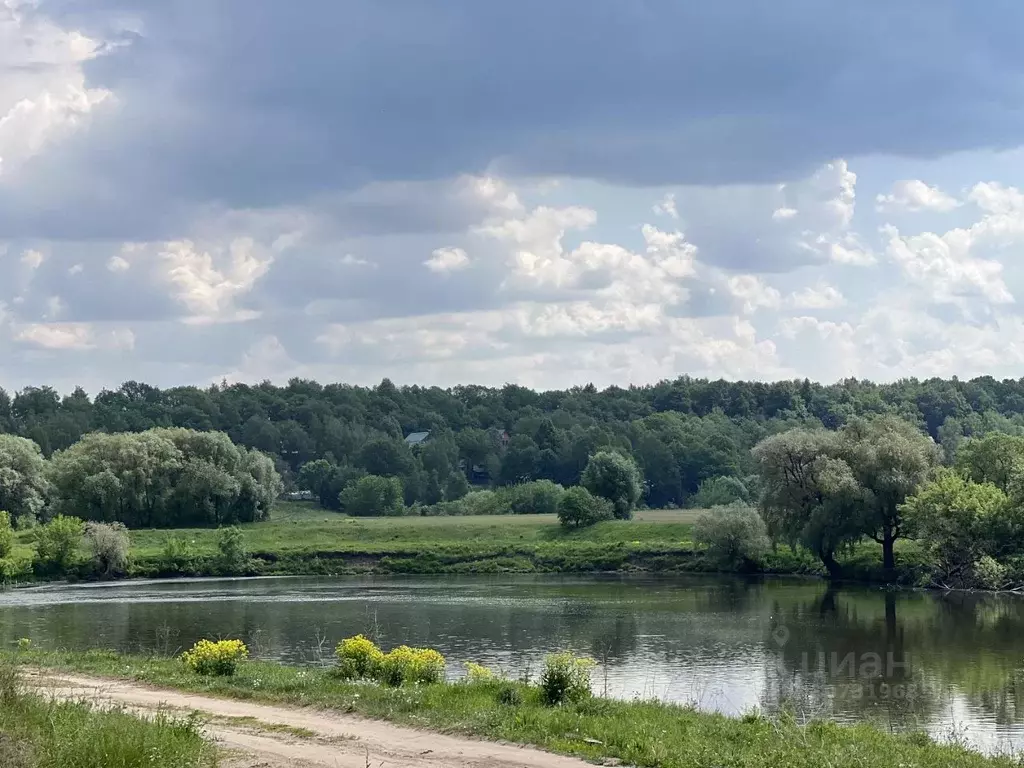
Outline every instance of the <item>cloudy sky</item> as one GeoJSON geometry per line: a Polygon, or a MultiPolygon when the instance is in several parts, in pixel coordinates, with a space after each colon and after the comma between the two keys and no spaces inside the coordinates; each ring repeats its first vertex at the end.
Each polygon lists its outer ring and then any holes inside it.
{"type": "Polygon", "coordinates": [[[301,377],[357,383],[520,383],[537,387],[642,383],[683,374],[748,379],[1024,375],[1024,50],[1019,43],[1024,7],[1020,0],[717,0],[711,3],[670,0],[296,0],[0,0],[0,386],[104,387],[132,378],[160,385],[301,377]]]}

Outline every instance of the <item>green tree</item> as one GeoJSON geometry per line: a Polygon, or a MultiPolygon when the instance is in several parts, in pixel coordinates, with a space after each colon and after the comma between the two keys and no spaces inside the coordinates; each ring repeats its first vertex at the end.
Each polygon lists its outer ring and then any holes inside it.
{"type": "Polygon", "coordinates": [[[128,570],[130,546],[130,539],[126,527],[120,523],[109,524],[90,522],[85,524],[84,533],[85,541],[94,561],[97,573],[105,577],[125,574],[128,570]]]}
{"type": "Polygon", "coordinates": [[[251,560],[242,530],[236,526],[232,526],[221,529],[218,539],[218,564],[222,572],[229,575],[242,575],[248,571],[251,560]]]}
{"type": "Polygon", "coordinates": [[[470,487],[465,475],[462,471],[456,470],[449,475],[445,488],[445,498],[449,501],[455,501],[463,498],[470,492],[470,487]]]}
{"type": "Polygon", "coordinates": [[[58,515],[47,523],[39,527],[37,535],[37,560],[44,570],[65,573],[74,565],[81,543],[84,530],[84,522],[77,518],[58,515]]]}
{"type": "Polygon", "coordinates": [[[905,501],[902,511],[908,525],[935,560],[940,582],[949,586],[962,587],[975,586],[974,571],[980,560],[995,550],[1004,519],[1009,512],[1009,500],[1004,492],[991,482],[975,482],[952,470],[942,470],[933,481],[927,484],[905,501]]]}
{"type": "Polygon", "coordinates": [[[750,494],[742,481],[733,477],[714,477],[702,481],[696,494],[692,495],[687,501],[687,506],[699,509],[708,509],[712,507],[729,505],[735,502],[749,503],[750,499],[750,494]]]}
{"type": "Polygon", "coordinates": [[[31,440],[12,435],[0,434],[0,509],[8,511],[15,521],[23,519],[34,522],[44,509],[50,490],[46,475],[46,465],[39,446],[31,440]]]}
{"type": "MultiPolygon", "coordinates": [[[[328,501],[330,494],[332,477],[337,469],[336,465],[325,459],[317,459],[301,465],[296,484],[302,490],[308,490],[316,495],[322,507],[328,508],[333,505],[328,501]]],[[[337,497],[338,490],[333,494],[337,497]]]]}
{"type": "Polygon", "coordinates": [[[15,534],[12,526],[10,513],[0,510],[0,560],[7,557],[12,553],[15,540],[15,534]]]}
{"type": "Polygon", "coordinates": [[[368,475],[349,484],[341,493],[341,503],[343,511],[347,514],[355,516],[399,516],[404,513],[403,492],[401,481],[395,477],[383,477],[375,475],[368,475]]]}
{"type": "Polygon", "coordinates": [[[743,567],[749,564],[758,564],[767,553],[770,546],[766,525],[756,509],[742,503],[714,507],[698,516],[693,527],[693,542],[704,548],[711,559],[720,566],[731,568],[743,567]]]}
{"type": "Polygon", "coordinates": [[[998,433],[994,433],[978,438],[972,438],[965,441],[959,446],[956,458],[955,466],[963,475],[977,483],[990,483],[1009,494],[1014,477],[1024,474],[1024,437],[998,433]]]}
{"type": "Polygon", "coordinates": [[[558,503],[557,514],[562,526],[568,528],[580,528],[590,526],[604,520],[610,520],[614,518],[614,509],[612,503],[604,498],[596,496],[586,489],[580,486],[575,486],[565,491],[558,503]]]}
{"type": "Polygon", "coordinates": [[[884,568],[890,572],[895,566],[894,542],[904,535],[901,507],[906,498],[920,488],[941,461],[941,451],[932,439],[904,420],[894,416],[885,416],[868,420],[855,418],[841,430],[842,455],[865,492],[865,514],[863,520],[863,532],[882,546],[884,568]]]}
{"type": "Polygon", "coordinates": [[[594,495],[607,499],[612,502],[616,519],[630,519],[642,493],[642,479],[639,469],[633,460],[615,451],[600,451],[591,457],[582,476],[582,485],[594,495]]]}
{"type": "Polygon", "coordinates": [[[863,536],[864,492],[847,463],[835,457],[841,452],[842,440],[838,433],[821,430],[795,429],[767,438],[758,444],[753,450],[762,489],[761,512],[770,534],[793,545],[801,544],[817,556],[834,579],[841,571],[835,553],[863,536]]]}

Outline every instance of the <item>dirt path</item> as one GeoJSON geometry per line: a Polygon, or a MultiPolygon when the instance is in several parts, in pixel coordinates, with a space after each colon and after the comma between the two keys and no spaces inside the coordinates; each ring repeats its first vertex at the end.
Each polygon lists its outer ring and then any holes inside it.
{"type": "Polygon", "coordinates": [[[64,699],[87,700],[101,706],[120,705],[142,715],[171,710],[187,713],[198,710],[208,716],[207,734],[225,750],[224,768],[396,768],[582,768],[590,764],[579,760],[512,745],[480,741],[428,732],[331,712],[250,703],[153,688],[136,683],[35,670],[24,677],[27,685],[40,693],[64,699]]]}

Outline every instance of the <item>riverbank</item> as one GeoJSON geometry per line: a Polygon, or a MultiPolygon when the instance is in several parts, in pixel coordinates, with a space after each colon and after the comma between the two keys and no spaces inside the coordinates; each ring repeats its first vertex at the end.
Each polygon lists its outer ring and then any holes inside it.
{"type": "MultiPolygon", "coordinates": [[[[1009,757],[987,757],[959,747],[936,744],[923,734],[888,734],[870,725],[842,726],[822,721],[799,727],[791,718],[771,719],[754,714],[738,719],[655,702],[630,702],[596,698],[556,707],[544,706],[536,686],[498,681],[460,682],[390,688],[372,684],[343,682],[324,667],[290,667],[260,662],[243,663],[233,678],[205,678],[188,673],[178,660],[132,657],[107,652],[67,653],[24,652],[12,657],[23,667],[121,680],[212,697],[339,712],[337,718],[354,715],[445,733],[532,746],[596,762],[614,761],[649,768],[694,768],[706,766],[742,766],[746,768],[845,768],[914,766],[920,768],[1019,768],[1020,763],[1009,757]],[[512,688],[518,694],[501,693],[512,688]]],[[[346,721],[345,730],[359,739],[359,721],[346,721]]]]}
{"type": "MultiPolygon", "coordinates": [[[[213,529],[145,530],[131,531],[129,578],[161,578],[217,576],[500,573],[594,573],[599,572],[708,573],[721,571],[721,565],[708,560],[691,542],[692,523],[700,510],[644,510],[632,521],[608,521],[580,530],[565,530],[553,515],[453,517],[350,518],[296,502],[278,505],[270,521],[241,526],[249,558],[240,563],[226,564],[218,549],[219,531],[213,529]]],[[[882,571],[879,546],[867,541],[842,559],[848,581],[876,583],[891,581],[908,586],[919,584],[927,569],[913,542],[901,543],[898,572],[891,579],[882,571]]],[[[760,567],[744,570],[749,573],[826,576],[820,562],[808,553],[780,547],[766,556],[760,567]]],[[[12,561],[21,564],[7,581],[32,581],[31,560],[34,553],[33,531],[19,533],[12,561]]],[[[64,575],[71,580],[93,579],[94,567],[83,558],[64,575]]]]}
{"type": "Polygon", "coordinates": [[[110,768],[116,766],[127,768],[213,768],[216,764],[215,749],[203,739],[195,720],[157,715],[149,719],[141,719],[121,711],[100,710],[80,701],[59,700],[25,691],[12,665],[0,664],[0,765],[4,768],[110,768]]]}

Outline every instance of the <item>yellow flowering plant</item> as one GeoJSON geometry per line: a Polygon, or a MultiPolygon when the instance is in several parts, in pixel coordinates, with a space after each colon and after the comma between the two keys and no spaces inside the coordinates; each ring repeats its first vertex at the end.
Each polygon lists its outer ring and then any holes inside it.
{"type": "Polygon", "coordinates": [[[187,668],[201,675],[229,676],[234,675],[239,662],[248,658],[249,653],[245,644],[239,640],[230,640],[212,641],[204,639],[199,641],[190,650],[183,653],[181,658],[187,668]]]}
{"type": "Polygon", "coordinates": [[[412,648],[404,645],[385,653],[362,634],[342,641],[336,648],[336,654],[339,660],[339,675],[346,679],[371,679],[396,687],[408,682],[425,684],[438,682],[443,678],[446,664],[444,656],[434,649],[412,648]]]}

